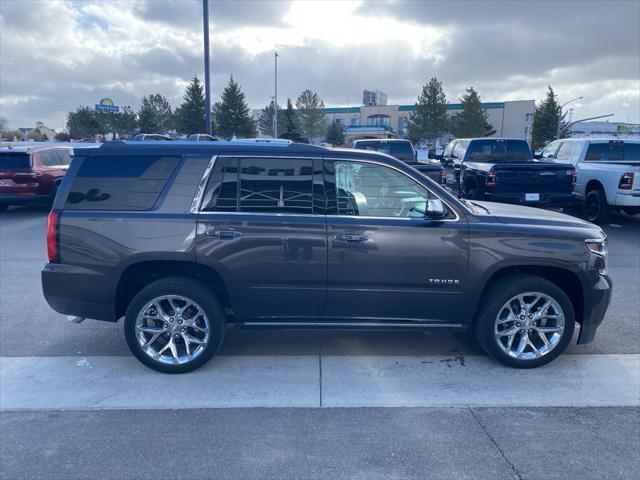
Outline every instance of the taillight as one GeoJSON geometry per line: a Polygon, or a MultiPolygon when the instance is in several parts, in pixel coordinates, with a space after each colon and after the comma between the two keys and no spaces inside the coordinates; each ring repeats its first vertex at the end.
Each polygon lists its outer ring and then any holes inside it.
{"type": "Polygon", "coordinates": [[[620,178],[619,184],[618,187],[620,189],[631,189],[633,184],[634,174],[633,172],[627,172],[629,173],[624,173],[620,178]]]}
{"type": "Polygon", "coordinates": [[[487,176],[485,184],[486,187],[495,187],[497,184],[497,173],[495,172],[490,171],[487,176]]]}
{"type": "Polygon", "coordinates": [[[59,262],[59,230],[60,212],[56,210],[52,210],[48,215],[47,228],[47,242],[48,262],[59,262]]]}

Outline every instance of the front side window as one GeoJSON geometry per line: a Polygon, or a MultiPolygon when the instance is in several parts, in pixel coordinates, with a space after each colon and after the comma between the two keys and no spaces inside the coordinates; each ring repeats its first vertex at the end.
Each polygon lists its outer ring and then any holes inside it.
{"type": "Polygon", "coordinates": [[[552,143],[545,147],[541,154],[542,159],[543,158],[549,158],[553,159],[556,157],[556,153],[560,144],[561,143],[555,142],[552,143]]]}
{"type": "Polygon", "coordinates": [[[559,162],[563,162],[567,163],[571,162],[573,149],[575,144],[571,142],[563,142],[557,152],[555,159],[559,162]]]}
{"type": "Polygon", "coordinates": [[[401,218],[408,218],[412,217],[423,218],[427,209],[427,200],[437,198],[425,188],[403,173],[388,167],[374,163],[350,161],[338,161],[334,162],[335,171],[337,215],[401,218]]]}

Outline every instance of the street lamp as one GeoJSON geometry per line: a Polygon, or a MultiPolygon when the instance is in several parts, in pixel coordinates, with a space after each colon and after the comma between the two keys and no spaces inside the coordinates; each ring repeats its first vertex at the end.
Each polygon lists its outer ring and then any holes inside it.
{"type": "Polygon", "coordinates": [[[560,132],[562,116],[562,111],[565,106],[575,101],[579,100],[583,98],[584,97],[580,96],[568,101],[561,106],[560,105],[559,117],[558,115],[557,125],[556,140],[560,138],[560,132]]]}
{"type": "Polygon", "coordinates": [[[208,0],[203,0],[203,27],[204,47],[205,93],[205,132],[210,135],[212,134],[210,96],[210,68],[209,45],[209,17],[208,0]]]}
{"type": "Polygon", "coordinates": [[[275,58],[274,56],[275,64],[274,62],[275,67],[274,72],[274,85],[275,89],[274,94],[274,111],[273,124],[274,138],[278,138],[278,114],[277,91],[277,66],[278,56],[279,56],[277,52],[275,52],[275,58]]]}

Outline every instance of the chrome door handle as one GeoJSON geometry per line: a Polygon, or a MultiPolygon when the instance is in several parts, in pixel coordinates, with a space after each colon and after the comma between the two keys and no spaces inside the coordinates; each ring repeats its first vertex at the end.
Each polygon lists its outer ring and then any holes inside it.
{"type": "Polygon", "coordinates": [[[231,230],[218,230],[214,228],[211,228],[206,231],[206,236],[214,236],[220,239],[231,239],[239,237],[243,234],[239,231],[231,230]]]}
{"type": "Polygon", "coordinates": [[[364,235],[350,234],[338,234],[340,235],[335,235],[334,239],[337,241],[346,243],[357,244],[366,242],[368,238],[364,235]]]}

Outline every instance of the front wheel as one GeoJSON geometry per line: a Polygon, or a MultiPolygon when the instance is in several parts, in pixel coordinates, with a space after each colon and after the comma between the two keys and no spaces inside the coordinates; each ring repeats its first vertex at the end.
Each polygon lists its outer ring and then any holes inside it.
{"type": "Polygon", "coordinates": [[[555,359],[566,349],[573,335],[575,319],[573,307],[567,295],[556,285],[540,277],[529,275],[514,275],[500,280],[490,287],[475,324],[478,342],[485,351],[504,364],[518,368],[532,368],[544,365],[555,359]]]}
{"type": "Polygon", "coordinates": [[[127,343],[132,353],[145,365],[155,370],[166,373],[183,373],[197,369],[213,357],[223,340],[225,328],[225,322],[221,307],[213,294],[202,283],[183,277],[174,277],[159,280],[150,284],[136,295],[127,309],[124,325],[127,343]]]}

